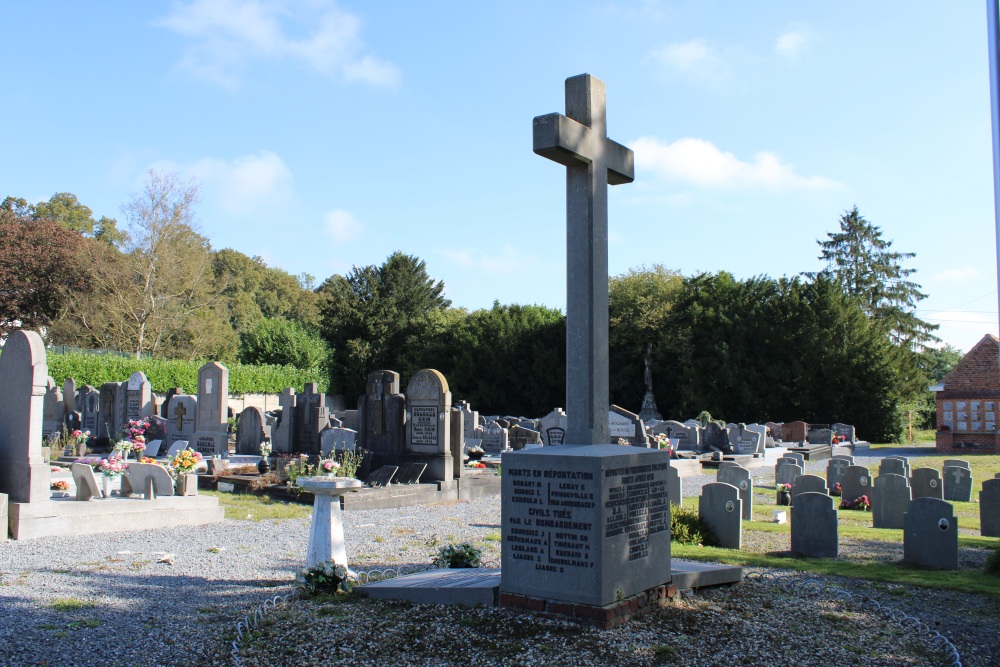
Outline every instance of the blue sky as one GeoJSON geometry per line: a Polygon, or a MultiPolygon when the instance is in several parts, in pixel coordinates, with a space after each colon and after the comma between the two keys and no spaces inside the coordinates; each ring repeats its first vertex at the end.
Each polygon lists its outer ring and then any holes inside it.
{"type": "Polygon", "coordinates": [[[308,272],[320,280],[358,265],[381,263],[395,249],[422,257],[455,305],[475,309],[500,301],[565,307],[564,168],[531,153],[531,118],[563,109],[564,78],[587,71],[607,83],[609,136],[636,150],[636,182],[610,190],[610,272],[657,263],[689,274],[727,270],[739,277],[792,275],[821,268],[816,240],[837,229],[838,216],[855,204],[902,251],[918,253],[908,264],[928,295],[918,314],[940,324],[944,340],[966,351],[987,332],[997,333],[997,291],[985,3],[936,1],[735,3],[718,0],[643,2],[376,2],[309,0],[203,0],[85,3],[65,1],[5,2],[0,68],[6,96],[0,111],[4,159],[0,160],[0,194],[45,201],[55,192],[72,192],[98,216],[122,217],[119,208],[153,167],[198,178],[202,195],[196,217],[215,248],[231,247],[295,274],[308,272]]]}

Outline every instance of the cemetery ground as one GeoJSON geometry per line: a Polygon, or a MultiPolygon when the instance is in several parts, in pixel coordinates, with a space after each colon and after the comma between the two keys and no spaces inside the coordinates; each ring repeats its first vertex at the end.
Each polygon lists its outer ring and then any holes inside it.
{"type": "MultiPolygon", "coordinates": [[[[935,645],[868,608],[763,582],[746,581],[736,586],[700,590],[619,628],[603,631],[506,609],[450,607],[366,599],[356,594],[292,600],[269,613],[241,646],[240,665],[624,665],[930,665],[945,664],[935,645]]],[[[232,665],[231,646],[237,622],[270,597],[289,593],[306,553],[311,506],[261,496],[218,494],[228,518],[220,525],[0,543],[0,651],[9,665],[232,665]]],[[[954,503],[960,523],[960,571],[939,572],[902,566],[902,531],[872,529],[870,513],[840,511],[840,558],[836,560],[790,558],[790,527],[769,522],[776,502],[771,467],[751,468],[755,487],[754,521],[744,522],[742,551],[673,544],[673,557],[740,564],[756,570],[821,581],[919,618],[956,644],[965,665],[1000,665],[1000,579],[982,572],[987,555],[1000,539],[978,537],[978,504],[954,503]]],[[[471,502],[384,510],[352,510],[343,514],[351,567],[364,572],[403,565],[426,566],[440,544],[470,540],[483,548],[486,564],[500,561],[500,501],[496,497],[471,502]]],[[[1000,471],[1000,456],[969,456],[976,485],[1000,471]]],[[[939,467],[945,457],[922,454],[930,448],[905,448],[914,468],[939,467]]],[[[696,506],[699,486],[715,479],[711,474],[684,479],[685,505],[696,506]]],[[[874,456],[857,458],[872,469],[891,446],[875,446],[874,456]]],[[[806,465],[822,470],[825,460],[806,465]]]]}

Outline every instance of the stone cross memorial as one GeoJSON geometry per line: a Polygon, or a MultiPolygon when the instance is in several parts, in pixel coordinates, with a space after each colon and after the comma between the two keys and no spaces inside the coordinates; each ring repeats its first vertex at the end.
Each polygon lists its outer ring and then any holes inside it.
{"type": "Polygon", "coordinates": [[[608,423],[608,288],[607,185],[633,181],[633,153],[607,138],[604,84],[586,73],[566,80],[566,115],[551,114],[534,118],[534,151],[567,167],[567,425],[564,445],[509,452],[502,457],[502,532],[501,605],[519,605],[524,598],[604,608],[670,581],[670,522],[667,486],[669,455],[658,449],[610,445],[608,423]]]}

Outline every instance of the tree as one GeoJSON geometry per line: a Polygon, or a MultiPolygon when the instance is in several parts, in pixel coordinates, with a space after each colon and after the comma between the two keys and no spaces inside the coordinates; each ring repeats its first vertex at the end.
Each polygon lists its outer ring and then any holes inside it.
{"type": "Polygon", "coordinates": [[[308,331],[302,324],[281,317],[261,319],[251,330],[241,335],[239,349],[240,361],[245,364],[262,364],[291,365],[302,370],[317,370],[326,368],[329,352],[326,343],[316,335],[308,331]]]}
{"type": "Polygon", "coordinates": [[[98,221],[94,220],[92,210],[80,202],[73,193],[56,193],[49,200],[29,207],[31,211],[31,217],[36,220],[43,219],[50,219],[66,229],[95,238],[112,245],[119,245],[124,239],[124,234],[117,228],[117,220],[105,216],[98,221]]]}
{"type": "Polygon", "coordinates": [[[25,207],[14,204],[7,198],[0,212],[0,335],[5,336],[16,328],[39,328],[47,326],[59,314],[64,302],[65,290],[81,290],[85,288],[79,250],[80,236],[48,220],[33,220],[25,214],[25,207]]]}
{"type": "Polygon", "coordinates": [[[450,301],[443,297],[444,283],[429,278],[424,261],[397,251],[380,266],[354,267],[347,276],[333,275],[322,284],[319,291],[324,303],[321,310],[321,334],[333,350],[331,385],[344,394],[351,395],[363,391],[368,374],[374,370],[391,369],[399,363],[409,337],[430,313],[450,306],[450,301]]]}
{"type": "Polygon", "coordinates": [[[846,293],[857,299],[868,316],[886,331],[893,344],[916,351],[939,339],[931,333],[939,327],[921,320],[914,313],[915,306],[927,296],[919,290],[922,286],[908,279],[916,270],[902,267],[903,261],[915,257],[915,253],[904,253],[891,250],[892,241],[882,239],[882,230],[865,219],[855,206],[840,217],[840,232],[827,234],[828,240],[817,242],[822,249],[819,259],[827,262],[827,266],[819,275],[827,276],[842,286],[846,293]]]}
{"type": "Polygon", "coordinates": [[[930,382],[935,383],[941,383],[949,372],[960,362],[964,355],[963,351],[948,344],[940,348],[926,348],[921,354],[921,366],[930,382]]]}

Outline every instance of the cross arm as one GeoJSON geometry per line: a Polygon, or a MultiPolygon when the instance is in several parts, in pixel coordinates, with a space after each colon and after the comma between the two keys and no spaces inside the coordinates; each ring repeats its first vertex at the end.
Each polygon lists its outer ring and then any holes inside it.
{"type": "Polygon", "coordinates": [[[568,167],[573,166],[587,165],[602,157],[607,167],[607,182],[612,185],[631,183],[634,179],[634,154],[632,150],[605,137],[588,127],[561,114],[555,113],[533,118],[533,149],[535,153],[568,167]]]}

